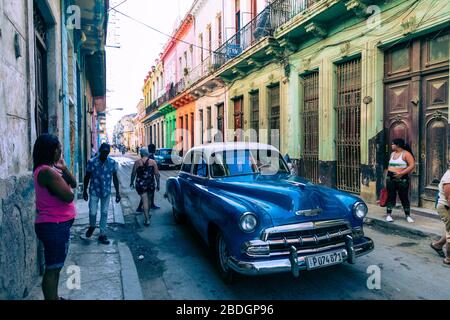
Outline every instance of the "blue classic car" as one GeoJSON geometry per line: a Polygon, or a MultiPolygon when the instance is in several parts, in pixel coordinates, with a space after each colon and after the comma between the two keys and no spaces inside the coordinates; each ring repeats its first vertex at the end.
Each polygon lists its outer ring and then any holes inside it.
{"type": "Polygon", "coordinates": [[[183,222],[187,217],[206,243],[213,249],[220,274],[225,281],[231,281],[234,273],[254,275],[283,272],[291,272],[298,278],[300,270],[310,270],[347,262],[353,264],[356,258],[373,250],[374,245],[372,240],[364,236],[363,227],[363,220],[368,211],[366,204],[356,196],[326,187],[315,185],[304,179],[291,174],[287,164],[276,148],[265,144],[238,142],[205,145],[193,148],[186,154],[179,175],[167,180],[166,196],[173,208],[173,216],[177,222],[183,222]]]}
{"type": "Polygon", "coordinates": [[[159,169],[180,169],[182,161],[182,158],[176,154],[174,154],[172,149],[168,148],[162,148],[157,150],[156,151],[154,157],[159,169]]]}

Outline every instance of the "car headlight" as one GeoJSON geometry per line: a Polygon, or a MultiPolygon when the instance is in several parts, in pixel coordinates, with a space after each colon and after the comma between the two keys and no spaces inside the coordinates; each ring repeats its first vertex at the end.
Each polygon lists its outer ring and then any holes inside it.
{"type": "Polygon", "coordinates": [[[257,225],[257,220],[256,216],[253,213],[247,212],[243,214],[240,219],[240,226],[241,230],[247,233],[250,233],[254,231],[257,225]]]}
{"type": "Polygon", "coordinates": [[[360,202],[358,202],[354,205],[353,210],[353,212],[355,217],[362,220],[366,216],[368,212],[368,208],[367,207],[364,203],[360,202]]]}

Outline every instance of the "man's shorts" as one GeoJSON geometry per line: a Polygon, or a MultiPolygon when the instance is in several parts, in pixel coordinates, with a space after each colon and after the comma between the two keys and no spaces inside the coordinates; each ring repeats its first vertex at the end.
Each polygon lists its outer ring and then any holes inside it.
{"type": "Polygon", "coordinates": [[[58,223],[43,223],[35,224],[35,231],[38,238],[43,244],[46,269],[58,269],[63,268],[68,252],[70,240],[70,229],[74,221],[73,219],[69,221],[58,223]]]}
{"type": "Polygon", "coordinates": [[[440,203],[437,207],[437,211],[445,225],[446,235],[447,242],[449,242],[450,244],[450,211],[449,207],[447,207],[441,204],[440,203]]]}

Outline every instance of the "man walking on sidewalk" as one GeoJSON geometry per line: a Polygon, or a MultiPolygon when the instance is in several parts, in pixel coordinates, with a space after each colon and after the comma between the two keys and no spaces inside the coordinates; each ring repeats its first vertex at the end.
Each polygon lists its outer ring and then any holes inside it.
{"type": "MultiPolygon", "coordinates": [[[[439,196],[437,210],[445,225],[446,234],[437,242],[431,243],[431,247],[441,256],[445,258],[443,262],[445,266],[450,267],[450,168],[449,168],[443,176],[439,185],[439,196]],[[446,255],[443,250],[444,246],[446,247],[446,255]]],[[[448,166],[450,167],[450,161],[448,166]]]]}
{"type": "Polygon", "coordinates": [[[118,169],[118,165],[116,161],[109,157],[111,149],[110,144],[102,144],[99,150],[99,154],[88,162],[86,170],[86,175],[84,179],[84,188],[83,197],[85,201],[89,201],[89,214],[90,226],[86,233],[86,237],[90,238],[95,230],[97,218],[98,204],[100,200],[100,210],[101,214],[100,221],[100,235],[98,239],[101,244],[108,244],[110,243],[106,235],[106,231],[108,212],[111,193],[111,179],[113,181],[116,192],[116,203],[120,202],[121,198],[119,190],[119,182],[117,174],[118,169]],[[87,190],[89,184],[89,190],[90,200],[87,190]]]}

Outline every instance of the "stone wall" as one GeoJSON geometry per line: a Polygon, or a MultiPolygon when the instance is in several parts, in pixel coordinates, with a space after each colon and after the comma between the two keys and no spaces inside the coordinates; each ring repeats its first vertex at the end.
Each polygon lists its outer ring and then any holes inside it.
{"type": "Polygon", "coordinates": [[[37,242],[34,228],[35,206],[34,186],[31,172],[17,177],[10,177],[6,179],[0,179],[0,300],[11,299],[22,299],[26,297],[31,289],[36,283],[37,278],[39,274],[39,264],[37,252],[37,242]]]}

